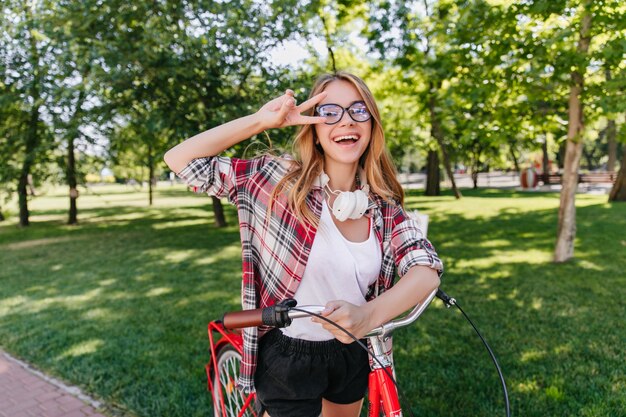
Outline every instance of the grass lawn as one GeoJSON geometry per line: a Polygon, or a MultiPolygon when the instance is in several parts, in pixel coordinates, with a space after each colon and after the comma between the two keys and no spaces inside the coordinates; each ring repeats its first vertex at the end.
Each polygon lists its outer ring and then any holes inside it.
{"type": "MultiPolygon", "coordinates": [[[[0,224],[0,347],[13,354],[109,403],[112,413],[142,416],[204,416],[212,414],[203,367],[207,360],[206,323],[239,306],[240,272],[239,236],[233,208],[226,207],[231,226],[222,230],[214,229],[209,197],[190,194],[181,186],[158,188],[154,207],[147,207],[147,194],[122,186],[94,187],[79,198],[80,226],[65,226],[67,201],[62,189],[31,201],[32,225],[26,229],[17,228],[14,218],[0,224]]],[[[559,195],[492,190],[466,191],[461,202],[448,195],[429,199],[416,193],[409,195],[407,207],[418,208],[431,216],[429,235],[446,265],[442,288],[456,299],[479,327],[498,356],[507,380],[513,416],[626,416],[626,204],[607,204],[606,196],[578,195],[576,259],[560,266],[552,263],[559,195]]],[[[496,373],[478,338],[456,310],[447,310],[437,301],[416,325],[397,334],[395,356],[400,384],[407,393],[416,416],[504,416],[503,403],[496,373]]]]}

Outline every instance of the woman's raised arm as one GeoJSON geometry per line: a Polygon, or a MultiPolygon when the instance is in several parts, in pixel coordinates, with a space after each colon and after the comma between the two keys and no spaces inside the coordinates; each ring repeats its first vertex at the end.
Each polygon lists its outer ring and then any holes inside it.
{"type": "Polygon", "coordinates": [[[303,124],[323,123],[326,119],[322,117],[301,116],[302,112],[318,103],[325,97],[326,93],[321,93],[297,106],[291,90],[287,90],[285,94],[270,101],[255,113],[223,124],[196,135],[170,149],[164,156],[165,161],[172,171],[178,173],[193,159],[217,155],[236,144],[268,129],[303,124]]]}

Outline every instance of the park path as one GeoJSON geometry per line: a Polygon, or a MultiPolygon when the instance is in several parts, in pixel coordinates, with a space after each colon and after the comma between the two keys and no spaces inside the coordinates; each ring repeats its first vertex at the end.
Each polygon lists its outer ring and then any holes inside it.
{"type": "Polygon", "coordinates": [[[78,388],[68,386],[33,369],[26,364],[13,358],[0,349],[0,417],[106,417],[95,410],[99,403],[82,394],[78,388]]]}

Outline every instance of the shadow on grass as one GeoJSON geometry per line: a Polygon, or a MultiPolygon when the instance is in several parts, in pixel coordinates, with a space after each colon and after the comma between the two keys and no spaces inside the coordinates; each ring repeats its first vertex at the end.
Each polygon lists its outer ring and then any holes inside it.
{"type": "MultiPolygon", "coordinates": [[[[142,415],[195,416],[206,415],[210,409],[210,395],[205,391],[203,367],[207,359],[206,324],[226,311],[238,308],[241,274],[238,227],[220,230],[207,226],[204,212],[186,216],[168,215],[168,209],[163,217],[150,212],[129,224],[106,221],[107,228],[100,228],[101,224],[79,226],[82,230],[80,237],[11,250],[3,250],[2,288],[0,292],[0,339],[7,350],[27,359],[44,369],[80,385],[108,401],[142,415]],[[206,223],[162,228],[163,224],[183,224],[190,221],[206,223]]],[[[101,216],[118,216],[135,210],[97,210],[101,216]]]]}
{"type": "MultiPolygon", "coordinates": [[[[623,415],[626,410],[626,390],[620,369],[626,357],[622,348],[626,342],[626,334],[616,331],[625,315],[623,268],[626,262],[622,233],[626,228],[625,206],[618,208],[603,204],[579,208],[576,259],[566,264],[553,264],[551,260],[557,214],[549,210],[515,213],[506,212],[490,219],[465,219],[460,215],[448,215],[444,223],[438,225],[438,249],[448,262],[441,287],[455,297],[485,335],[498,356],[508,382],[513,414],[528,416],[563,415],[608,416],[623,415]],[[531,262],[515,255],[520,251],[525,254],[537,252],[538,259],[531,262]]],[[[453,311],[443,311],[439,301],[417,326],[419,330],[402,333],[396,343],[402,347],[396,351],[399,378],[415,398],[415,414],[445,416],[450,414],[450,397],[456,402],[454,415],[485,416],[502,414],[504,407],[495,370],[479,340],[461,317],[453,311]]]]}
{"type": "MultiPolygon", "coordinates": [[[[154,208],[117,207],[83,211],[88,220],[74,229],[51,221],[39,226],[45,232],[14,231],[1,238],[0,339],[6,349],[138,415],[197,416],[210,414],[210,395],[206,392],[203,366],[208,359],[206,324],[228,310],[239,308],[241,266],[238,228],[213,229],[209,210],[203,207],[179,208],[154,208]],[[45,244],[7,248],[34,237],[57,240],[45,244]]],[[[469,216],[453,211],[436,213],[434,242],[447,265],[442,287],[460,303],[484,333],[499,358],[509,385],[514,416],[570,415],[609,416],[624,414],[626,399],[622,369],[625,358],[622,347],[626,344],[624,333],[617,332],[625,315],[622,267],[625,263],[621,232],[626,229],[625,208],[601,204],[578,208],[577,259],[561,266],[550,262],[555,233],[556,209],[520,210],[506,206],[497,210],[497,215],[469,216]]],[[[417,325],[398,334],[395,353],[399,379],[418,414],[436,416],[492,416],[503,412],[496,374],[476,336],[459,315],[436,302],[417,325]]],[[[226,207],[229,218],[234,220],[234,208],[226,207]]]]}
{"type": "MultiPolygon", "coordinates": [[[[623,303],[607,303],[624,279],[615,274],[607,276],[603,271],[584,267],[584,263],[575,262],[567,265],[543,264],[532,265],[511,263],[460,273],[451,273],[444,281],[443,288],[454,297],[475,322],[496,353],[508,383],[513,415],[533,416],[562,415],[614,416],[623,414],[626,397],[623,387],[623,376],[620,372],[624,359],[624,334],[616,331],[626,312],[623,303]],[[505,276],[496,280],[492,276],[505,276]]],[[[396,341],[396,357],[399,378],[415,399],[416,415],[450,416],[450,398],[454,398],[453,415],[476,416],[502,415],[504,407],[496,373],[484,348],[469,326],[456,311],[443,309],[438,301],[413,331],[401,333],[396,341]]]]}

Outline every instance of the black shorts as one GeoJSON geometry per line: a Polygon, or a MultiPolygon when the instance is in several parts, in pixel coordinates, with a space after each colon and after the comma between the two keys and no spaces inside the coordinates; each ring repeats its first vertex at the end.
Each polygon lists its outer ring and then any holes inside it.
{"type": "Polygon", "coordinates": [[[255,378],[258,408],[261,416],[265,410],[272,417],[318,417],[321,413],[323,399],[340,404],[349,404],[363,399],[367,388],[369,369],[368,353],[355,343],[344,344],[335,339],[327,341],[309,341],[287,337],[278,329],[274,329],[260,339],[258,362],[255,378]]]}

